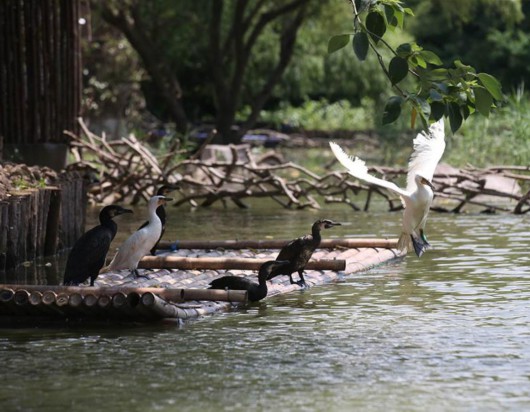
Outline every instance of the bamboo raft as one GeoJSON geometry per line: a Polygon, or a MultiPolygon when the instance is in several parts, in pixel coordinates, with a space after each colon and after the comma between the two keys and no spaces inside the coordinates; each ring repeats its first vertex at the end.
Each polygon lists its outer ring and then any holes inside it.
{"type": "MultiPolygon", "coordinates": [[[[0,325],[25,323],[36,324],[43,322],[129,321],[138,322],[164,320],[180,322],[247,304],[247,291],[206,289],[213,279],[226,275],[248,276],[257,281],[257,270],[263,262],[274,259],[287,240],[229,241],[197,241],[161,242],[158,256],[145,256],[140,263],[142,277],[132,277],[128,271],[100,274],[94,286],[23,285],[9,284],[0,285],[0,325]]],[[[315,286],[336,281],[349,274],[365,271],[384,262],[403,256],[402,252],[396,250],[397,239],[328,239],[323,241],[308,264],[304,276],[308,286],[315,286]]],[[[280,294],[301,290],[301,286],[290,284],[288,276],[279,276],[268,282],[268,298],[280,294]]]]}

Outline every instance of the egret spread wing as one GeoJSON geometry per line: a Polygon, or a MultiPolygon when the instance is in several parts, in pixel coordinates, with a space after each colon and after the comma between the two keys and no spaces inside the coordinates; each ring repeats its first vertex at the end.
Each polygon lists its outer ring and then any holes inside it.
{"type": "Polygon", "coordinates": [[[445,142],[444,123],[442,118],[430,126],[427,132],[423,131],[417,135],[413,142],[413,152],[409,162],[407,180],[407,191],[411,191],[415,190],[416,186],[414,179],[417,174],[430,181],[432,181],[435,169],[445,150],[445,142]]]}
{"type": "Polygon", "coordinates": [[[342,148],[334,142],[330,142],[330,146],[334,154],[339,161],[348,171],[351,175],[368,183],[373,184],[390,190],[401,196],[408,196],[408,193],[393,183],[376,177],[369,174],[365,162],[357,157],[353,158],[344,152],[342,148]]]}

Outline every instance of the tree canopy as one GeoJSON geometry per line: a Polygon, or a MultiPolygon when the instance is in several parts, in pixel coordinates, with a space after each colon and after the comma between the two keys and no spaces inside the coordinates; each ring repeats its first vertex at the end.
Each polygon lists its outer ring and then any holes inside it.
{"type": "Polygon", "coordinates": [[[417,15],[400,0],[360,0],[323,3],[316,0],[265,1],[261,0],[198,0],[191,2],[183,0],[125,1],[92,2],[94,14],[122,33],[139,57],[145,74],[141,75],[141,87],[150,111],[163,121],[173,121],[183,133],[194,122],[212,121],[226,142],[237,141],[240,135],[256,124],[263,109],[285,100],[295,105],[309,99],[346,100],[359,105],[364,96],[387,100],[382,114],[383,124],[395,121],[408,106],[413,125],[418,119],[425,124],[447,115],[453,130],[457,130],[465,119],[476,111],[486,116],[502,97],[500,83],[492,76],[487,55],[481,61],[469,58],[476,41],[466,40],[467,48],[456,49],[458,30],[452,33],[455,40],[441,41],[444,37],[449,40],[446,18],[463,30],[483,15],[490,16],[491,24],[481,24],[490,39],[502,44],[501,38],[516,28],[522,47],[528,39],[521,30],[525,22],[525,8],[516,5],[509,9],[489,0],[473,0],[469,2],[416,0],[409,2],[417,11],[417,15]],[[503,23],[492,22],[498,16],[503,23]]]}

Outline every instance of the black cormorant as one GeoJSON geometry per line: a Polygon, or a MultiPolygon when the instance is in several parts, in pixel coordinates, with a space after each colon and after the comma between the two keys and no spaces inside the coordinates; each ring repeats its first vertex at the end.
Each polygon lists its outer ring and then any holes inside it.
{"type": "Polygon", "coordinates": [[[259,270],[258,277],[259,284],[252,281],[247,278],[238,276],[226,276],[213,280],[210,284],[210,289],[246,290],[248,293],[248,300],[252,302],[261,300],[267,296],[268,291],[266,282],[269,275],[275,270],[279,270],[290,263],[289,261],[285,261],[271,260],[273,261],[268,261],[262,264],[259,270]]]}
{"type": "Polygon", "coordinates": [[[117,225],[112,219],[116,216],[126,213],[132,213],[132,211],[116,205],[110,205],[105,207],[101,210],[99,215],[100,225],[96,226],[85,233],[77,240],[69,254],[64,274],[63,285],[77,285],[84,282],[90,277],[90,285],[93,286],[101,268],[105,264],[105,259],[111,243],[117,232],[117,225]]]}
{"type": "MultiPolygon", "coordinates": [[[[157,246],[165,231],[166,217],[165,205],[163,204],[156,209],[156,213],[160,220],[162,224],[162,229],[160,237],[156,243],[150,251],[151,255],[156,255],[157,246]]],[[[156,195],[163,196],[167,196],[171,192],[177,188],[176,186],[172,185],[162,185],[157,191],[156,195]]],[[[149,221],[146,221],[140,226],[138,230],[143,228],[148,225],[149,221]]]]}
{"type": "Polygon", "coordinates": [[[162,225],[160,219],[156,213],[157,207],[173,199],[162,196],[153,196],[148,203],[148,211],[149,221],[148,225],[136,231],[123,242],[118,251],[108,266],[100,270],[101,273],[117,270],[128,269],[135,275],[138,276],[137,266],[140,260],[149,253],[160,237],[162,229],[162,225]]]}
{"type": "Polygon", "coordinates": [[[282,248],[276,259],[281,261],[288,260],[290,264],[274,271],[269,275],[268,279],[281,275],[288,275],[290,279],[291,284],[295,283],[301,286],[305,286],[305,280],[303,276],[303,272],[307,263],[315,250],[319,245],[321,241],[321,230],[330,228],[342,224],[326,219],[318,219],[312,226],[312,234],[303,236],[293,240],[282,248]],[[300,279],[297,283],[293,281],[292,276],[293,272],[298,272],[300,279]]]}

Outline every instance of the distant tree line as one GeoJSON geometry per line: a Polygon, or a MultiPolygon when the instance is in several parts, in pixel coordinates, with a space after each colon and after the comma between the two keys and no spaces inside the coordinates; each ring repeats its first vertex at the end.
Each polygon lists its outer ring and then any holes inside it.
{"type": "MultiPolygon", "coordinates": [[[[341,0],[322,2],[318,0],[149,0],[111,0],[106,2],[92,1],[93,38],[85,46],[85,84],[87,108],[96,114],[111,106],[125,94],[135,102],[142,93],[148,110],[162,122],[174,122],[177,129],[184,133],[192,123],[208,120],[214,124],[225,142],[237,141],[243,131],[255,126],[262,110],[274,108],[284,101],[297,106],[307,100],[324,98],[331,102],[345,99],[358,106],[364,96],[384,104],[391,95],[388,74],[379,69],[378,55],[368,54],[363,62],[356,59],[351,46],[327,55],[328,38],[341,33],[354,33],[352,22],[352,2],[341,0]]],[[[502,2],[490,0],[412,0],[408,2],[416,14],[403,27],[405,33],[400,33],[394,19],[399,15],[398,2],[387,0],[373,1],[355,0],[354,4],[367,15],[375,12],[383,17],[385,27],[394,30],[398,43],[409,41],[411,35],[423,48],[431,50],[448,65],[457,60],[473,65],[478,72],[487,72],[499,77],[506,89],[514,88],[528,77],[528,30],[530,7],[521,0],[502,2]]],[[[391,51],[382,51],[383,57],[392,57],[391,51]]],[[[130,115],[136,109],[127,106],[130,115]]]]}

